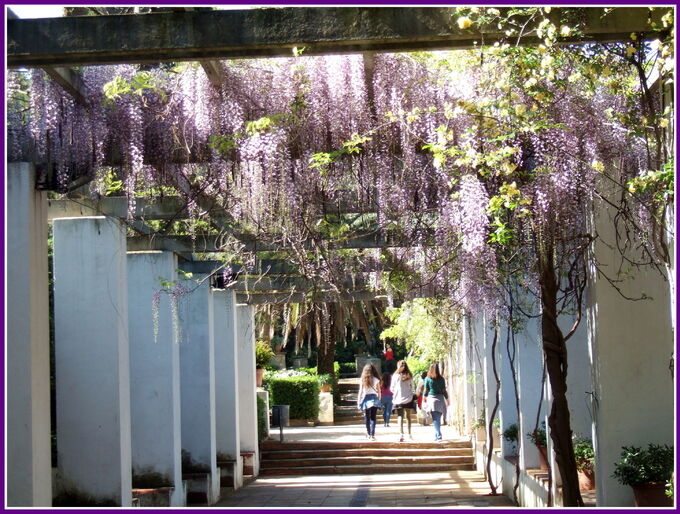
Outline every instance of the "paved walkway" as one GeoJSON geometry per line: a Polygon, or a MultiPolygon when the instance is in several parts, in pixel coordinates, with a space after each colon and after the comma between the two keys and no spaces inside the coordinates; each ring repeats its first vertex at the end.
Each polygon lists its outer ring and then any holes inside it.
{"type": "Polygon", "coordinates": [[[235,492],[229,492],[213,507],[266,507],[270,508],[331,507],[428,507],[432,508],[473,507],[511,507],[513,503],[505,496],[486,496],[489,490],[482,474],[474,471],[453,471],[422,474],[399,473],[395,474],[264,477],[259,478],[235,492]]]}
{"type": "MultiPolygon", "coordinates": [[[[223,489],[222,499],[213,507],[266,507],[270,508],[331,507],[420,507],[444,508],[459,507],[512,507],[512,502],[505,496],[487,497],[489,490],[482,473],[474,471],[451,471],[446,472],[351,475],[291,476],[274,477],[270,476],[259,477],[237,491],[223,489]]],[[[284,441],[365,441],[365,428],[360,425],[339,426],[289,427],[284,428],[284,441]]],[[[388,429],[379,423],[376,432],[377,441],[398,441],[399,431],[396,421],[388,429]]],[[[412,434],[415,441],[428,442],[434,439],[433,426],[422,426],[414,422],[412,426],[412,434]]],[[[452,440],[460,439],[454,431],[453,427],[445,426],[442,430],[444,438],[452,440]]],[[[273,429],[271,438],[278,440],[278,429],[273,429]]]]}

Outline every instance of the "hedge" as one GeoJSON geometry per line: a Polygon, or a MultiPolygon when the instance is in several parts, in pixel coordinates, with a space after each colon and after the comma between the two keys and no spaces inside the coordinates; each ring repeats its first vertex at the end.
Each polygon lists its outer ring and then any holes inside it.
{"type": "Polygon", "coordinates": [[[357,370],[356,369],[356,362],[343,362],[341,363],[337,363],[339,368],[338,371],[342,374],[356,374],[357,370]]]}
{"type": "Polygon", "coordinates": [[[272,377],[269,384],[269,388],[271,396],[271,405],[290,405],[289,413],[290,419],[317,420],[319,413],[319,384],[316,376],[300,376],[296,377],[272,377]]]}
{"type": "Polygon", "coordinates": [[[258,396],[257,399],[257,415],[258,437],[258,442],[262,442],[267,436],[266,429],[266,417],[268,414],[266,407],[266,403],[264,399],[258,396]]]}

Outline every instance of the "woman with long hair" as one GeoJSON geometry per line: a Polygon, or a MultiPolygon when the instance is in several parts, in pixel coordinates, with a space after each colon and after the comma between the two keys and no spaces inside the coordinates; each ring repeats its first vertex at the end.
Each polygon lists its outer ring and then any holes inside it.
{"type": "Polygon", "coordinates": [[[390,389],[392,376],[389,372],[385,372],[382,376],[381,381],[381,401],[384,406],[383,417],[385,427],[390,427],[389,423],[391,415],[393,394],[390,389]]]}
{"type": "Polygon", "coordinates": [[[357,407],[364,412],[365,421],[368,439],[375,440],[375,431],[377,411],[380,405],[380,381],[377,371],[372,364],[368,363],[364,367],[360,379],[360,386],[357,398],[357,407]]]}
{"type": "Polygon", "coordinates": [[[436,363],[432,363],[429,368],[427,376],[425,379],[424,391],[423,395],[426,400],[426,410],[431,415],[435,432],[435,441],[442,441],[441,426],[442,419],[446,417],[446,401],[448,397],[445,380],[442,376],[436,363]]]}
{"type": "Polygon", "coordinates": [[[397,368],[392,378],[390,388],[393,395],[393,408],[397,411],[400,429],[400,442],[404,442],[404,418],[406,416],[409,439],[412,439],[411,432],[411,411],[414,407],[414,399],[412,374],[408,367],[406,361],[402,360],[397,363],[397,368]]]}

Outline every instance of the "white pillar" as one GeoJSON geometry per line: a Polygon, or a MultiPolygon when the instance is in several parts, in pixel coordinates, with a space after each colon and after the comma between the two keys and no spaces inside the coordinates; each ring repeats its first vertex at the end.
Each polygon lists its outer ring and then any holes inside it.
{"type": "MultiPolygon", "coordinates": [[[[586,317],[584,316],[574,335],[566,342],[568,363],[567,382],[567,390],[566,394],[570,412],[570,421],[572,430],[579,438],[591,438],[593,421],[592,392],[593,391],[591,358],[588,343],[588,334],[586,317]]],[[[567,334],[574,320],[569,316],[560,325],[564,334],[567,334]]]]}
{"type": "Polygon", "coordinates": [[[237,308],[238,366],[239,366],[238,387],[240,418],[240,444],[242,452],[253,452],[253,474],[257,475],[259,471],[259,454],[257,436],[257,412],[255,362],[255,349],[254,310],[252,306],[239,304],[237,308]]]}
{"type": "MultiPolygon", "coordinates": [[[[518,357],[518,370],[520,410],[519,422],[521,442],[520,455],[520,465],[522,469],[540,468],[540,461],[538,449],[531,441],[527,434],[534,430],[541,393],[541,381],[543,370],[543,354],[541,345],[540,324],[540,319],[527,319],[524,329],[516,334],[518,357]]],[[[544,397],[541,406],[541,411],[539,415],[539,424],[545,418],[546,408],[546,398],[544,397]]]]}
{"type": "Polygon", "coordinates": [[[175,486],[171,501],[172,506],[184,506],[181,463],[181,420],[180,397],[179,348],[173,324],[173,318],[170,297],[167,290],[162,291],[159,277],[168,282],[176,280],[177,258],[172,252],[129,252],[127,256],[129,319],[131,394],[132,458],[133,485],[149,483],[158,487],[175,486]],[[156,308],[153,307],[156,293],[159,299],[156,308]],[[157,327],[157,334],[154,338],[154,323],[157,327]]]}
{"type": "Polygon", "coordinates": [[[213,299],[215,332],[216,418],[216,438],[217,460],[235,460],[234,473],[234,489],[241,487],[243,482],[243,472],[240,454],[240,419],[241,415],[239,405],[238,383],[239,371],[237,349],[236,293],[232,290],[213,290],[213,299]]]}
{"type": "Polygon", "coordinates": [[[46,192],[35,191],[35,167],[28,163],[10,163],[7,169],[7,300],[7,339],[6,343],[7,431],[7,505],[11,507],[52,506],[50,431],[49,313],[48,302],[47,201],[46,192]]]}
{"type": "MultiPolygon", "coordinates": [[[[507,324],[503,323],[500,328],[498,345],[499,351],[499,361],[498,365],[501,382],[501,398],[500,409],[501,431],[500,435],[501,439],[502,455],[507,456],[513,454],[513,443],[507,441],[503,436],[503,432],[513,424],[518,424],[518,417],[515,388],[513,378],[513,372],[508,354],[508,350],[512,351],[512,334],[508,334],[508,329],[507,324]]],[[[517,354],[517,350],[515,347],[514,364],[514,370],[516,375],[518,362],[517,354]]],[[[517,339],[515,336],[515,345],[517,345],[517,339]]]]}
{"type": "Polygon", "coordinates": [[[184,472],[201,472],[210,473],[212,488],[208,503],[214,503],[219,497],[219,474],[216,463],[215,371],[214,335],[213,322],[213,297],[210,287],[210,282],[203,275],[196,280],[181,280],[181,284],[188,292],[179,299],[179,308],[181,324],[180,359],[181,383],[181,425],[184,472]]]}
{"type": "Polygon", "coordinates": [[[58,466],[66,485],[98,500],[108,500],[122,506],[131,506],[131,447],[127,296],[126,249],[125,232],[118,221],[103,217],[55,219],[53,224],[54,242],[55,363],[58,466]]]}
{"type": "MultiPolygon", "coordinates": [[[[490,444],[493,443],[495,449],[499,448],[499,442],[493,439],[495,429],[493,427],[489,433],[489,424],[493,421],[492,416],[495,403],[495,397],[497,389],[496,381],[493,369],[494,365],[493,360],[493,350],[494,328],[492,324],[492,320],[486,314],[481,317],[482,325],[483,342],[484,388],[486,397],[485,404],[485,429],[487,433],[487,451],[490,444]]],[[[496,343],[495,358],[495,362],[496,371],[500,378],[500,364],[499,360],[500,332],[499,337],[496,343]]],[[[495,417],[499,417],[500,403],[496,412],[495,417]]]]}
{"type": "Polygon", "coordinates": [[[612,247],[615,243],[614,224],[610,213],[603,209],[596,213],[594,221],[598,236],[595,242],[595,257],[601,269],[614,279],[624,279],[616,285],[627,297],[636,298],[644,294],[651,299],[636,301],[625,300],[607,281],[592,270],[588,317],[591,352],[593,356],[593,377],[596,406],[595,413],[596,490],[598,507],[633,506],[633,496],[631,487],[620,485],[612,476],[615,462],[619,461],[622,446],[646,446],[650,443],[674,444],[674,380],[670,368],[674,347],[674,342],[668,306],[671,302],[668,286],[659,272],[648,268],[635,270],[632,275],[615,276],[622,259],[612,247]]]}

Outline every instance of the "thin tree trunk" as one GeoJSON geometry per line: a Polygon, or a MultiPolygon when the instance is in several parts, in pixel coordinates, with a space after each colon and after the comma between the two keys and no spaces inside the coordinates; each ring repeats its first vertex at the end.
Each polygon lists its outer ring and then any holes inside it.
{"type": "Polygon", "coordinates": [[[498,338],[498,325],[494,320],[494,334],[491,351],[492,367],[496,384],[495,401],[494,406],[487,422],[487,440],[488,450],[486,467],[487,469],[487,477],[489,485],[491,489],[491,495],[497,495],[497,485],[493,483],[491,475],[491,463],[494,446],[493,437],[493,424],[500,402],[500,378],[498,374],[496,363],[496,350],[498,338]]]}
{"type": "Polygon", "coordinates": [[[514,303],[512,293],[509,294],[509,308],[508,337],[506,343],[506,349],[512,378],[515,397],[515,405],[518,418],[517,423],[518,428],[517,441],[517,452],[518,456],[515,462],[515,483],[513,489],[513,499],[516,505],[519,506],[518,490],[520,481],[520,472],[519,455],[521,451],[522,431],[520,424],[520,411],[519,390],[515,368],[515,364],[517,348],[515,337],[515,332],[513,312],[513,307],[514,303]]]}
{"type": "Polygon", "coordinates": [[[563,503],[565,507],[584,506],[580,493],[571,435],[570,416],[566,395],[567,387],[567,352],[563,334],[557,323],[557,298],[559,287],[556,279],[552,244],[546,243],[539,246],[539,271],[541,291],[542,317],[541,324],[543,347],[547,371],[553,396],[551,411],[548,420],[557,464],[562,480],[563,503]]]}

